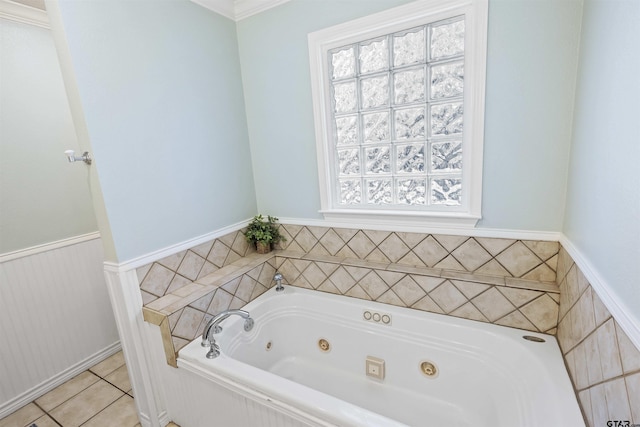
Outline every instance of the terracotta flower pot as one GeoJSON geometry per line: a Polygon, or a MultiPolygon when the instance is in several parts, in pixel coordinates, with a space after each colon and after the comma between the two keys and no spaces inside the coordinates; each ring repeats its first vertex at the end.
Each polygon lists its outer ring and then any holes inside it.
{"type": "Polygon", "coordinates": [[[257,253],[261,254],[265,254],[270,252],[271,250],[271,245],[269,242],[265,242],[257,241],[256,243],[256,247],[257,253]]]}

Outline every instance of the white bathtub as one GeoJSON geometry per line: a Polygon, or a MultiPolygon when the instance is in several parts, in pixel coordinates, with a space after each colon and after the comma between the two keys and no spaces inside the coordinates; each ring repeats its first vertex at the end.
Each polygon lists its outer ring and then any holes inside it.
{"type": "Polygon", "coordinates": [[[286,291],[277,293],[272,289],[243,308],[255,319],[255,327],[249,333],[242,330],[243,320],[236,316],[223,321],[223,332],[215,336],[223,352],[217,359],[207,359],[199,337],[179,352],[178,367],[199,375],[307,425],[372,426],[539,426],[585,426],[555,338],[551,336],[370,302],[286,286],[286,291]],[[385,361],[385,377],[382,381],[365,375],[365,361],[369,355],[385,361]],[[389,324],[364,319],[365,312],[390,316],[389,324]],[[435,365],[437,374],[432,377],[425,375],[420,367],[425,360],[435,365]],[[330,351],[322,351],[318,343],[322,338],[330,344],[330,351]],[[542,338],[546,342],[534,342],[523,339],[524,335],[542,338]]]}

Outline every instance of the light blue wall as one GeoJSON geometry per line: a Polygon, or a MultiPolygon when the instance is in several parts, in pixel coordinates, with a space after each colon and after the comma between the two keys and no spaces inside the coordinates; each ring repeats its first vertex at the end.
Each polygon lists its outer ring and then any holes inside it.
{"type": "Polygon", "coordinates": [[[278,216],[297,218],[319,218],[320,201],[309,68],[308,33],[409,2],[409,0],[293,0],[281,6],[238,22],[238,37],[255,180],[258,207],[259,211],[278,216]]]}
{"type": "Polygon", "coordinates": [[[582,3],[578,0],[489,0],[489,13],[483,188],[483,217],[478,226],[488,228],[560,231],[562,227],[573,108],[582,3]]]}
{"type": "Polygon", "coordinates": [[[640,323],[640,211],[640,79],[640,4],[637,0],[586,0],[584,8],[574,127],[564,232],[572,242],[584,255],[609,286],[619,301],[627,308],[626,313],[640,323]]]}
{"type": "MultiPolygon", "coordinates": [[[[577,0],[491,0],[489,10],[486,116],[482,227],[523,230],[560,231],[563,217],[573,98],[578,45],[581,2],[577,0]]],[[[366,1],[353,0],[329,1],[294,0],[282,6],[242,21],[237,25],[259,211],[285,217],[318,218],[320,206],[310,84],[307,33],[408,2],[404,1],[366,1]]]]}
{"type": "Polygon", "coordinates": [[[98,231],[87,180],[88,174],[84,164],[69,164],[63,154],[66,149],[78,150],[77,140],[63,84],[53,39],[49,30],[21,23],[0,19],[0,228],[0,254],[98,231]]]}
{"type": "Polygon", "coordinates": [[[61,1],[59,8],[88,130],[118,261],[122,262],[199,236],[248,218],[255,214],[256,206],[238,54],[235,23],[186,0],[158,1],[94,1],[61,1]]]}

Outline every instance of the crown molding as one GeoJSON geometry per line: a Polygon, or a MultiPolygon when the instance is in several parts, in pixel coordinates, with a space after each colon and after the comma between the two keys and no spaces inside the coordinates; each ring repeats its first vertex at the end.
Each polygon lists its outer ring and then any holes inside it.
{"type": "Polygon", "coordinates": [[[48,29],[50,29],[49,20],[46,11],[8,0],[0,0],[0,18],[48,29]]]}
{"type": "Polygon", "coordinates": [[[280,5],[288,2],[291,0],[235,0],[235,10],[236,22],[246,18],[257,14],[269,9],[280,5]]]}
{"type": "Polygon", "coordinates": [[[235,13],[235,9],[234,0],[191,0],[192,2],[232,20],[236,21],[235,13]]]}
{"type": "Polygon", "coordinates": [[[228,18],[236,22],[287,2],[291,0],[190,0],[193,2],[205,8],[228,18]]]}

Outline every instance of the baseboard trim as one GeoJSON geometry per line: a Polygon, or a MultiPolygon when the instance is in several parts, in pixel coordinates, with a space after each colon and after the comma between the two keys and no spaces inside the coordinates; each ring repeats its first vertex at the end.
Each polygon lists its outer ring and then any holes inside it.
{"type": "Polygon", "coordinates": [[[166,426],[169,422],[173,421],[171,419],[166,411],[162,411],[159,416],[159,421],[161,426],[166,426]]]}
{"type": "Polygon", "coordinates": [[[0,405],[0,418],[1,420],[22,407],[38,398],[93,366],[117,352],[121,350],[121,343],[118,341],[105,348],[48,379],[10,400],[0,405]]]}
{"type": "Polygon", "coordinates": [[[595,267],[579,249],[572,243],[568,237],[563,234],[560,239],[561,244],[571,257],[588,281],[605,306],[635,346],[640,350],[640,323],[629,315],[631,311],[619,298],[611,289],[611,287],[604,278],[602,278],[595,267]]]}
{"type": "MultiPolygon", "coordinates": [[[[158,416],[158,422],[160,426],[165,426],[169,424],[172,420],[171,419],[166,411],[162,411],[158,416]]],[[[142,427],[153,427],[153,424],[148,414],[138,414],[139,421],[142,427]]]]}

